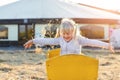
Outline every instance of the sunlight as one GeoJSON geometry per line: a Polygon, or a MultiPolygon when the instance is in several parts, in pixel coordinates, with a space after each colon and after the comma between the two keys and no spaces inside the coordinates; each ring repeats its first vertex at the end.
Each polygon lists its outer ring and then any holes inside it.
{"type": "Polygon", "coordinates": [[[0,6],[2,6],[15,2],[20,0],[0,0],[0,6]]]}
{"type": "Polygon", "coordinates": [[[100,0],[99,3],[101,1],[100,6],[101,4],[101,7],[109,9],[111,9],[115,10],[120,9],[119,5],[120,6],[119,4],[120,2],[119,0],[108,0],[110,1],[105,0],[100,0]]]}
{"type": "Polygon", "coordinates": [[[77,3],[82,3],[87,4],[93,6],[99,7],[107,9],[118,10],[120,10],[120,4],[119,6],[120,0],[108,0],[110,1],[106,0],[69,0],[74,2],[77,3]]]}

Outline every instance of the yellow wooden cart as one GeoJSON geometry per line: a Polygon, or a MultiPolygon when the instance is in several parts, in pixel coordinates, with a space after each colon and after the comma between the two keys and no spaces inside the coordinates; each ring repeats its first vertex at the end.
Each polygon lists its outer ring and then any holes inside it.
{"type": "Polygon", "coordinates": [[[59,56],[60,52],[60,49],[54,49],[56,50],[52,50],[48,52],[48,58],[46,62],[47,78],[49,80],[97,80],[98,74],[98,60],[84,55],[71,54],[67,55],[59,56]]]}

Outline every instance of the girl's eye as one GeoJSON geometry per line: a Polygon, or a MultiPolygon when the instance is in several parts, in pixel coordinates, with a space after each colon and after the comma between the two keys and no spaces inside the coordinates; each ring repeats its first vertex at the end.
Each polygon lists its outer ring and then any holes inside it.
{"type": "Polygon", "coordinates": [[[69,35],[69,33],[65,33],[68,35],[69,35]]]}
{"type": "Polygon", "coordinates": [[[65,35],[69,35],[69,33],[62,33],[65,35]]]}

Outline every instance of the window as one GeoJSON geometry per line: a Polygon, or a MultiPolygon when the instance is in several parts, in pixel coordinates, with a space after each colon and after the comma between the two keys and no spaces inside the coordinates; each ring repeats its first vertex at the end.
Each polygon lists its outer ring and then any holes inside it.
{"type": "Polygon", "coordinates": [[[22,45],[27,41],[31,39],[32,39],[33,35],[33,30],[34,32],[33,27],[33,25],[28,24],[26,25],[19,25],[19,32],[18,30],[19,34],[18,32],[19,36],[19,44],[21,45],[22,43],[22,45]]]}
{"type": "Polygon", "coordinates": [[[0,39],[8,39],[8,27],[6,27],[2,25],[0,25],[0,39]]]}
{"type": "Polygon", "coordinates": [[[106,34],[105,33],[105,27],[108,27],[106,25],[102,25],[96,24],[98,25],[94,24],[86,24],[88,25],[84,25],[80,26],[80,30],[82,35],[88,38],[93,39],[104,39],[106,37],[104,36],[109,34],[106,34]]]}

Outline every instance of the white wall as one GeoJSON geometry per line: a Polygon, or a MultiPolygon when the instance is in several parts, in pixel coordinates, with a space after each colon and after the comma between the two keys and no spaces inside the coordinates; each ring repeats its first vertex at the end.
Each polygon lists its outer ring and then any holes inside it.
{"type": "Polygon", "coordinates": [[[45,27],[48,25],[46,24],[36,24],[35,27],[35,37],[44,37],[44,35],[45,27]]]}
{"type": "Polygon", "coordinates": [[[0,39],[0,41],[18,41],[18,25],[5,25],[3,26],[8,27],[8,39],[0,39]]]}
{"type": "Polygon", "coordinates": [[[104,28],[104,36],[105,34],[104,39],[107,39],[105,40],[109,39],[109,25],[106,25],[104,28]]]}

